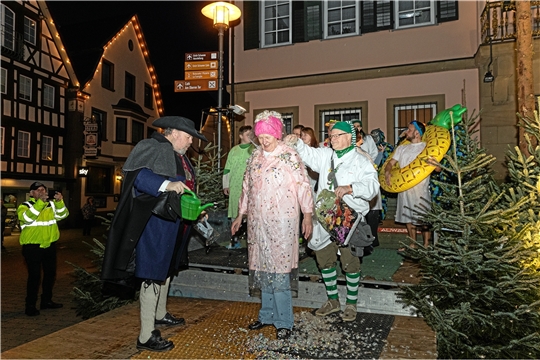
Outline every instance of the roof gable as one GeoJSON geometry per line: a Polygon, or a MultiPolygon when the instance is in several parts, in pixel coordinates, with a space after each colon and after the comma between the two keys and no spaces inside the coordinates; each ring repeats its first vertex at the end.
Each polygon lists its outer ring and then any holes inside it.
{"type": "Polygon", "coordinates": [[[49,70],[57,74],[68,77],[74,86],[79,86],[79,82],[72,64],[65,50],[65,46],[60,38],[52,17],[45,2],[38,2],[33,3],[40,9],[44,16],[42,23],[46,25],[42,27],[42,36],[47,40],[42,45],[42,50],[51,55],[51,62],[49,70]],[[61,61],[55,58],[60,57],[61,61]]]}
{"type": "MultiPolygon", "coordinates": [[[[91,93],[86,89],[99,70],[102,59],[106,58],[107,48],[115,43],[131,25],[136,33],[137,42],[133,46],[138,46],[142,53],[151,78],[151,84],[159,115],[164,115],[163,102],[156,72],[151,62],[147,45],[137,14],[129,17],[120,15],[110,16],[104,15],[103,17],[89,21],[80,21],[55,25],[59,29],[51,32],[58,34],[57,38],[63,41],[79,83],[79,89],[91,93]]],[[[52,16],[54,16],[54,5],[51,9],[52,16]]],[[[55,5],[61,6],[61,2],[59,2],[55,5]]]]}

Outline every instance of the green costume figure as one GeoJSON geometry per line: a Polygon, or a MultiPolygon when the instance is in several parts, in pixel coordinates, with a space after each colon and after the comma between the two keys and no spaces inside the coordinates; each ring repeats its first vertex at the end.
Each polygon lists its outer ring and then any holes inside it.
{"type": "Polygon", "coordinates": [[[223,174],[223,188],[224,194],[229,196],[228,213],[228,217],[234,219],[238,216],[238,210],[239,200],[242,190],[242,185],[244,173],[246,169],[248,159],[253,151],[254,147],[251,143],[252,127],[248,125],[240,127],[239,132],[240,144],[233,147],[230,151],[228,155],[223,174]]]}

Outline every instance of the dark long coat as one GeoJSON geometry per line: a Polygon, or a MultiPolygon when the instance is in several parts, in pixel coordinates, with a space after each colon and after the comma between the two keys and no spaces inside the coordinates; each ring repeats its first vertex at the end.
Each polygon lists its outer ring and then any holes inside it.
{"type": "MultiPolygon", "coordinates": [[[[173,222],[159,218],[151,212],[158,200],[158,193],[148,194],[142,193],[136,189],[136,182],[141,180],[141,176],[148,180],[148,173],[160,176],[160,182],[166,179],[173,180],[185,180],[185,173],[180,156],[173,151],[172,146],[162,135],[158,134],[149,139],[141,141],[134,149],[126,162],[127,168],[124,181],[118,206],[111,224],[106,245],[101,276],[103,280],[114,280],[125,279],[135,274],[139,278],[161,281],[174,274],[180,269],[182,265],[187,265],[187,246],[191,227],[179,219],[173,222]],[[138,159],[135,166],[129,159],[133,156],[140,156],[143,160],[138,159]],[[169,174],[163,174],[163,169],[167,169],[169,174]],[[154,241],[158,246],[152,246],[154,241]],[[168,170],[173,167],[172,172],[168,170]],[[153,154],[149,159],[149,154],[153,154]],[[148,165],[144,166],[145,161],[148,165]]],[[[183,159],[190,166],[188,158],[183,159]]]]}

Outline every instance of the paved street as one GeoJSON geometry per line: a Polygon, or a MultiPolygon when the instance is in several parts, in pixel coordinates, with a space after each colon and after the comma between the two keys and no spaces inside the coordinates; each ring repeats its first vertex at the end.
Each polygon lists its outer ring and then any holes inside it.
{"type": "MultiPolygon", "coordinates": [[[[58,274],[53,300],[64,304],[64,308],[53,310],[43,310],[39,316],[29,317],[24,314],[24,304],[27,273],[18,240],[18,234],[6,236],[5,243],[7,250],[1,254],[1,358],[99,358],[122,359],[136,357],[150,357],[147,352],[140,352],[134,347],[139,326],[137,302],[85,321],[75,315],[75,304],[72,293],[74,278],[73,267],[65,261],[74,263],[90,271],[94,269],[92,262],[93,256],[85,242],[91,243],[93,237],[89,236],[82,237],[82,229],[62,229],[58,247],[58,274]],[[114,333],[102,330],[115,328],[114,333]]],[[[214,347],[214,336],[206,335],[192,326],[212,329],[216,324],[216,317],[231,313],[229,307],[236,309],[251,309],[249,313],[250,321],[244,319],[245,324],[257,317],[255,304],[210,300],[173,297],[169,299],[169,310],[174,314],[181,314],[186,317],[187,327],[162,329],[164,336],[169,337],[179,345],[180,357],[189,356],[181,349],[199,342],[197,358],[215,358],[214,347]],[[182,344],[183,339],[189,343],[182,344]]],[[[421,318],[397,316],[388,337],[386,346],[380,358],[436,358],[435,335],[421,318]]],[[[239,330],[225,322],[219,328],[224,335],[239,330]]],[[[94,236],[100,240],[105,227],[92,229],[94,236]]],[[[242,344],[237,350],[245,350],[242,344]]]]}
{"type": "MultiPolygon", "coordinates": [[[[31,317],[24,315],[27,273],[19,242],[19,232],[5,237],[4,244],[8,250],[1,253],[1,348],[2,352],[78,323],[83,319],[76,316],[75,303],[71,294],[74,278],[72,265],[66,263],[68,261],[90,270],[93,266],[90,248],[83,241],[92,243],[92,236],[82,236],[82,229],[61,229],[61,237],[57,244],[58,248],[58,261],[57,280],[53,292],[53,300],[64,305],[61,309],[51,309],[43,310],[39,316],[31,317]]],[[[100,239],[106,227],[94,227],[92,230],[95,237],[100,239]]],[[[39,299],[37,305],[39,310],[39,299]]]]}

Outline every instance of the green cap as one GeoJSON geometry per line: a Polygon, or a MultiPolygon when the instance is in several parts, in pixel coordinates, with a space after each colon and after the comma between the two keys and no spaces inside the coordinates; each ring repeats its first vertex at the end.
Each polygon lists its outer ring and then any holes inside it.
{"type": "Polygon", "coordinates": [[[353,134],[352,133],[354,132],[354,128],[351,122],[343,121],[342,121],[335,123],[335,124],[332,129],[333,130],[341,130],[347,133],[353,134]]]}

